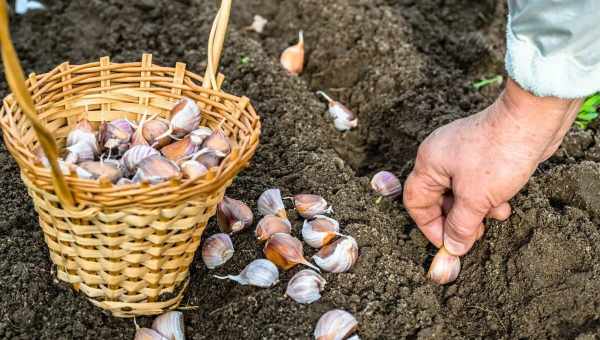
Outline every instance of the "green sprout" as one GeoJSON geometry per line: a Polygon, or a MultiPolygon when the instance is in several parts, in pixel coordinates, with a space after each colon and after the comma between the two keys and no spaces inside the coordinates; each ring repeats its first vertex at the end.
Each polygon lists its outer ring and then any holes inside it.
{"type": "Polygon", "coordinates": [[[501,85],[503,81],[503,76],[501,75],[497,75],[493,77],[488,79],[483,79],[480,81],[475,82],[471,85],[476,89],[474,90],[479,90],[490,85],[501,85]]]}
{"type": "Polygon", "coordinates": [[[247,65],[249,63],[251,59],[247,56],[241,56],[240,60],[240,64],[243,65],[247,65]]]}
{"type": "Polygon", "coordinates": [[[598,111],[600,108],[600,92],[586,99],[580,110],[574,123],[581,129],[586,129],[591,122],[597,118],[599,114],[598,111]]]}

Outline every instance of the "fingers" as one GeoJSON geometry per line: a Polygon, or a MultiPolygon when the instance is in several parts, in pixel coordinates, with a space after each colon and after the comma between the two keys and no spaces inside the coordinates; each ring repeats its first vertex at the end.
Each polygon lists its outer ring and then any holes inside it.
{"type": "Polygon", "coordinates": [[[454,203],[448,214],[444,224],[444,246],[451,255],[461,256],[468,252],[477,238],[482,234],[481,227],[482,222],[489,209],[480,209],[462,199],[455,197],[454,203]]]}
{"type": "Polygon", "coordinates": [[[503,221],[509,218],[511,214],[511,207],[509,203],[508,202],[504,202],[498,206],[490,209],[490,210],[487,215],[487,217],[495,219],[501,221],[503,221]]]}

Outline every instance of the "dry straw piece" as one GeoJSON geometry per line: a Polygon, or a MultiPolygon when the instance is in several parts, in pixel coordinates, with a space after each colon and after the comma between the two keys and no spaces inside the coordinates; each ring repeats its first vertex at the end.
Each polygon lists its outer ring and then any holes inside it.
{"type": "Polygon", "coordinates": [[[217,71],[231,8],[231,0],[223,0],[209,36],[207,71],[204,78],[189,71],[182,62],[170,67],[154,65],[150,54],[144,54],[140,62],[112,63],[108,57],[83,65],[71,65],[67,61],[44,75],[31,74],[26,81],[9,35],[7,8],[5,1],[0,2],[0,37],[6,76],[12,93],[5,98],[0,113],[0,121],[6,146],[19,165],[22,178],[34,203],[58,277],[89,297],[92,303],[120,317],[157,314],[178,307],[189,279],[188,268],[200,243],[202,233],[209,218],[214,215],[217,204],[237,173],[247,166],[257,147],[260,131],[259,117],[246,97],[239,97],[221,92],[220,86],[224,79],[217,71]],[[95,125],[118,118],[138,121],[145,116],[167,117],[176,100],[184,96],[195,100],[203,111],[202,125],[221,128],[232,142],[232,151],[219,167],[211,168],[206,176],[190,179],[175,178],[153,186],[146,183],[114,186],[108,181],[79,179],[76,175],[63,175],[56,162],[58,151],[64,149],[67,134],[81,118],[86,118],[95,125]],[[51,170],[37,164],[33,151],[41,145],[52,164],[51,170]]]}

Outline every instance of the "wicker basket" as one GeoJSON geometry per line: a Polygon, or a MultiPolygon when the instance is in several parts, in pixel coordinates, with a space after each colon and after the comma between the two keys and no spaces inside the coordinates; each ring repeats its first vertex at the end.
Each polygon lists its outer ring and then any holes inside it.
{"type": "Polygon", "coordinates": [[[113,63],[105,56],[98,62],[71,66],[67,61],[46,74],[32,74],[25,80],[9,35],[8,20],[5,1],[0,7],[2,54],[7,80],[13,93],[4,98],[0,121],[6,146],[19,165],[22,178],[34,203],[50,254],[59,278],[86,294],[94,304],[120,317],[155,314],[178,307],[189,279],[189,268],[208,220],[215,212],[216,206],[238,172],[248,164],[256,149],[260,132],[259,118],[246,97],[239,97],[220,92],[220,85],[225,78],[217,72],[231,7],[231,0],[223,0],[209,37],[207,70],[204,78],[186,70],[185,64],[177,63],[174,68],[154,65],[150,54],[143,55],[141,62],[113,63]],[[64,148],[66,135],[83,116],[92,122],[125,118],[137,121],[143,114],[157,114],[167,119],[176,100],[183,96],[194,99],[203,110],[202,125],[213,127],[220,125],[233,143],[232,152],[218,168],[212,168],[206,176],[190,180],[178,178],[157,185],[139,184],[116,186],[101,180],[82,180],[73,175],[63,176],[56,165],[57,150],[64,148]],[[50,170],[36,164],[33,151],[40,144],[53,165],[50,170]]]}

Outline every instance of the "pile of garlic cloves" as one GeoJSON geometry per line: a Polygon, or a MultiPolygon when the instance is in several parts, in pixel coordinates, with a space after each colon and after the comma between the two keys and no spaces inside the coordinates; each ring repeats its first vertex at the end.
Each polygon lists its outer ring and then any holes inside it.
{"type": "MultiPolygon", "coordinates": [[[[156,184],[174,178],[194,179],[203,175],[211,168],[218,166],[231,150],[231,142],[220,128],[213,130],[208,127],[199,126],[201,119],[201,111],[197,104],[191,99],[184,97],[175,104],[170,113],[170,120],[154,117],[147,118],[145,114],[138,123],[121,118],[102,122],[97,129],[85,118],[81,119],[69,133],[66,142],[66,150],[59,162],[62,172],[66,175],[76,176],[83,179],[98,180],[116,185],[124,185],[138,183],[156,184]]],[[[49,162],[39,146],[35,151],[38,163],[49,168],[49,162]]]]}

